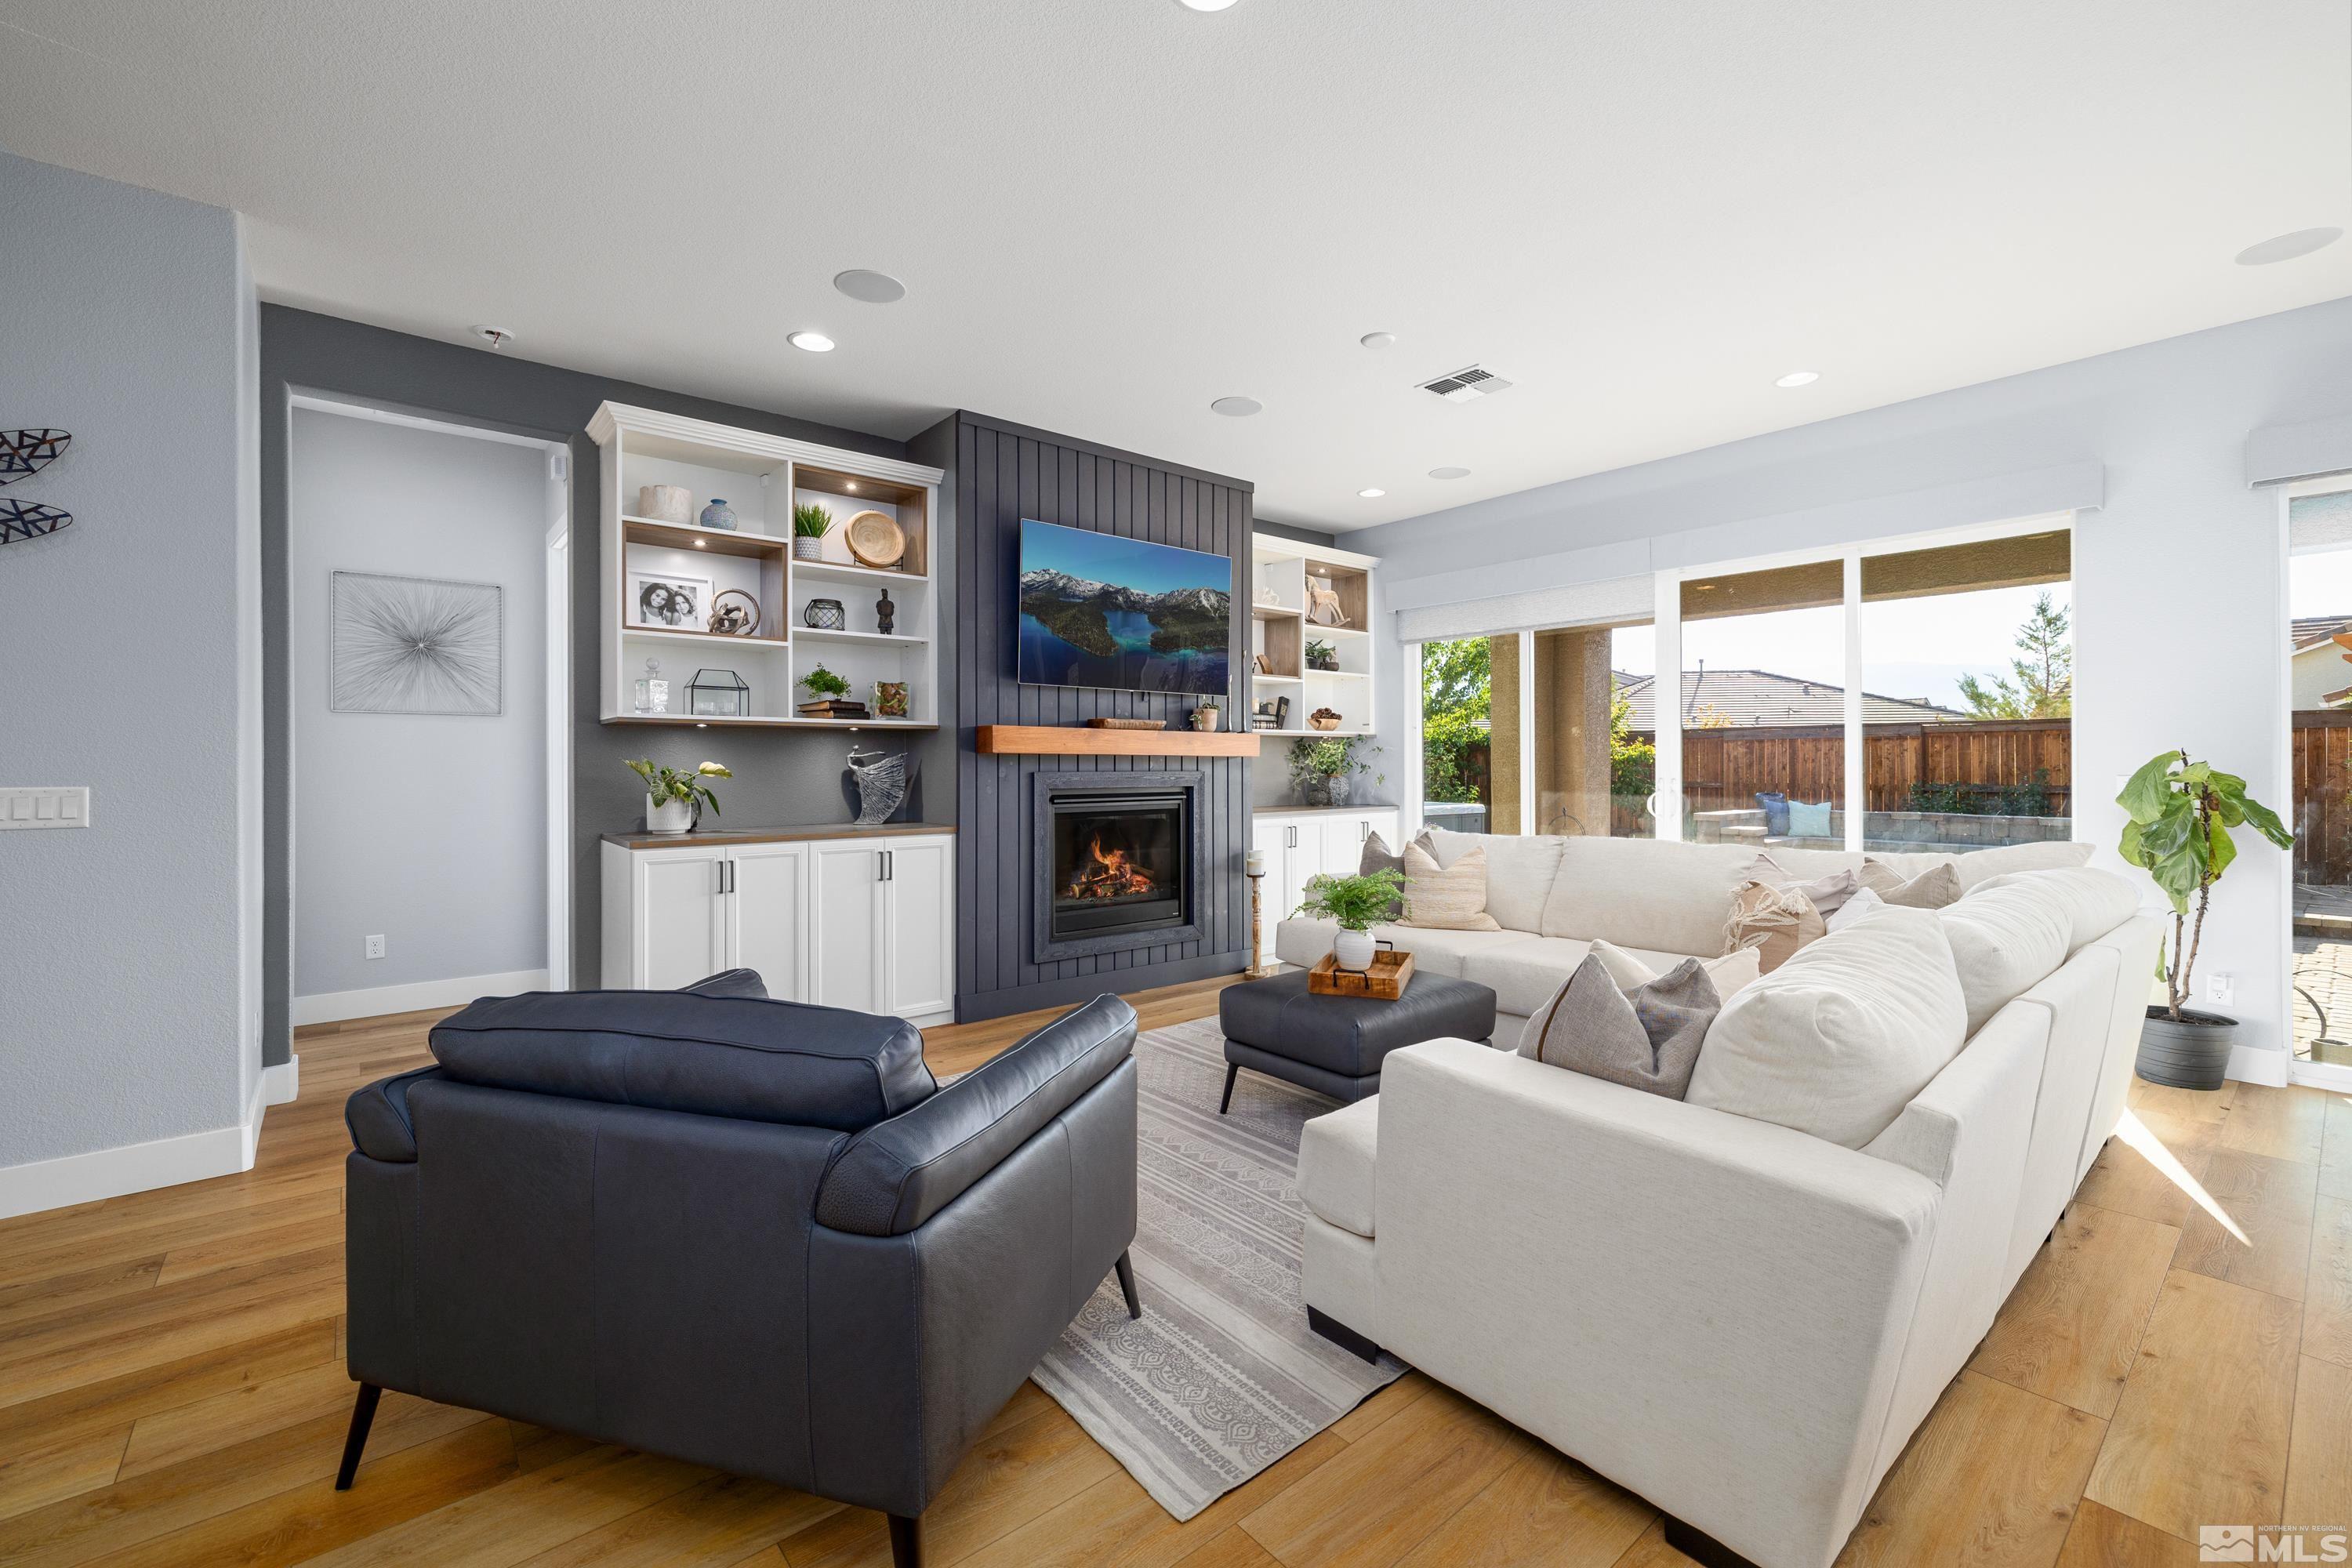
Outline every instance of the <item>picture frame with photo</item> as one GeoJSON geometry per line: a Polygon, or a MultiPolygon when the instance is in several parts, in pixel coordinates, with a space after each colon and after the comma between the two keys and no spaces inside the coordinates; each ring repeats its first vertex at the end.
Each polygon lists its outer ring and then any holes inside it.
{"type": "Polygon", "coordinates": [[[710,579],[667,572],[632,570],[627,576],[625,612],[627,625],[653,629],[698,631],[707,630],[707,616],[712,597],[710,579]]]}

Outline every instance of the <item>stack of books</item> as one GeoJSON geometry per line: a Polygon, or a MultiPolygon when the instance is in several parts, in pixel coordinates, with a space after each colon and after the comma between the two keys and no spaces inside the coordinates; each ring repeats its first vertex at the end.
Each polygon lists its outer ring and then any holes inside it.
{"type": "Polygon", "coordinates": [[[843,699],[828,699],[799,704],[798,710],[801,716],[845,720],[868,720],[871,716],[866,705],[863,701],[843,699]]]}

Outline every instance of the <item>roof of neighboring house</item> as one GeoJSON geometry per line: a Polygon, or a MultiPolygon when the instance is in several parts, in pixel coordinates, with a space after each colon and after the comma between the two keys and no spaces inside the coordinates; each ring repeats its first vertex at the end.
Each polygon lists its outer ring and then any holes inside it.
{"type": "MultiPolygon", "coordinates": [[[[1843,688],[1754,669],[1685,670],[1682,679],[1684,724],[1688,728],[1703,713],[1720,713],[1731,726],[1789,725],[1835,725],[1843,722],[1843,688]]],[[[1936,722],[1966,720],[1969,713],[1923,700],[1892,698],[1864,692],[1864,723],[1936,722]]],[[[1632,707],[1631,730],[1654,731],[1654,677],[1618,674],[1614,678],[1632,707]]]]}
{"type": "Polygon", "coordinates": [[[2291,649],[2298,653],[2328,644],[2337,635],[2352,630],[2352,615],[2294,618],[2291,623],[2291,649]]]}

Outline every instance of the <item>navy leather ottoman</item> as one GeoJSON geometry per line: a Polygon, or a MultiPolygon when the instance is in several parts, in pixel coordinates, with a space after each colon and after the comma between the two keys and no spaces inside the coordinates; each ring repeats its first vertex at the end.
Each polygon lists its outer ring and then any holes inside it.
{"type": "Polygon", "coordinates": [[[1228,1110],[1238,1071],[1244,1067],[1350,1103],[1379,1092],[1381,1061],[1391,1050],[1432,1039],[1452,1037],[1487,1042],[1496,1023],[1496,995],[1487,985],[1416,973],[1399,999],[1388,1001],[1312,994],[1305,969],[1281,974],[1229,987],[1220,994],[1220,1018],[1228,1068],[1219,1113],[1228,1110]]]}

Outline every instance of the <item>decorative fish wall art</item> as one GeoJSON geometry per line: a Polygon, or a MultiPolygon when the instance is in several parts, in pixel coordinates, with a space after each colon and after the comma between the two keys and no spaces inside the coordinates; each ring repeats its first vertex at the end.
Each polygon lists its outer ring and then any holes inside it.
{"type": "MultiPolygon", "coordinates": [[[[49,428],[0,430],[0,486],[5,486],[44,468],[61,456],[72,438],[68,432],[49,428]]],[[[72,514],[47,503],[0,498],[0,544],[43,536],[61,530],[72,522],[72,514]]]]}

